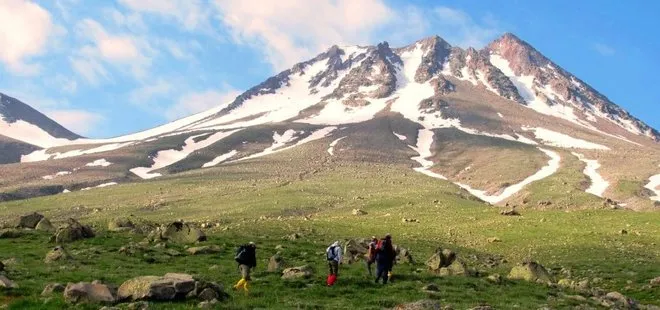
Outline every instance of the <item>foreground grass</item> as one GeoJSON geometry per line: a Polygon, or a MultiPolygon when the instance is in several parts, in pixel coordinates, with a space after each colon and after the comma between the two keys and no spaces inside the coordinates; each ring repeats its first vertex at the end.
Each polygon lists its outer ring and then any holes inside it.
{"type": "MultiPolygon", "coordinates": [[[[237,280],[238,274],[232,258],[235,246],[251,240],[259,244],[259,266],[250,296],[235,293],[230,301],[219,306],[227,309],[268,308],[336,309],[344,307],[378,309],[429,297],[419,289],[426,284],[435,283],[441,288],[437,298],[457,309],[466,309],[485,302],[499,309],[535,309],[545,305],[558,309],[571,308],[578,303],[561,295],[574,293],[536,284],[506,281],[501,285],[486,282],[484,275],[496,273],[506,275],[511,266],[525,259],[533,259],[551,269],[557,278],[589,279],[605,290],[615,290],[646,303],[658,303],[659,290],[646,287],[650,279],[660,275],[660,213],[589,209],[578,206],[573,209],[524,209],[520,217],[499,216],[498,209],[476,201],[454,185],[413,173],[407,166],[333,162],[321,156],[292,164],[287,154],[276,154],[267,160],[258,160],[248,165],[229,165],[214,169],[189,172],[174,178],[0,204],[0,219],[8,220],[22,213],[37,211],[58,222],[72,216],[95,225],[100,234],[96,238],[67,245],[75,258],[74,262],[61,265],[44,265],[43,259],[50,246],[47,235],[35,232],[18,239],[0,239],[0,260],[14,258],[16,263],[8,267],[9,276],[22,287],[11,294],[0,292],[0,304],[9,304],[11,309],[34,308],[68,308],[60,298],[52,298],[45,304],[39,294],[46,283],[101,280],[116,284],[139,275],[161,275],[168,272],[186,272],[229,286],[237,280]],[[219,223],[218,227],[208,230],[209,243],[221,245],[224,250],[218,255],[169,257],[156,247],[129,257],[117,250],[132,241],[141,241],[145,236],[105,232],[104,228],[110,218],[128,215],[161,223],[179,219],[200,223],[219,223]],[[374,285],[361,264],[343,266],[339,284],[331,289],[323,286],[326,270],[323,253],[326,246],[335,240],[381,235],[391,232],[397,243],[411,250],[418,264],[397,266],[394,284],[383,287],[374,285]],[[426,272],[423,263],[438,246],[452,249],[482,276],[440,278],[426,272]],[[290,265],[310,264],[317,272],[310,280],[289,282],[265,271],[267,259],[276,252],[276,245],[284,246],[283,255],[290,265]],[[351,211],[357,207],[369,213],[365,216],[352,216],[351,211]],[[285,237],[294,233],[302,235],[300,240],[290,241],[285,237]],[[420,223],[403,223],[402,218],[416,218],[420,223]],[[489,237],[498,237],[503,242],[487,243],[489,237]],[[501,261],[498,265],[488,267],[487,260],[501,261]],[[625,236],[618,233],[623,229],[629,231],[625,236]]],[[[561,175],[543,181],[549,189],[570,186],[570,178],[561,175]]],[[[152,304],[153,309],[190,308],[196,303],[152,304]]],[[[170,245],[174,249],[185,252],[181,245],[170,245]]]]}

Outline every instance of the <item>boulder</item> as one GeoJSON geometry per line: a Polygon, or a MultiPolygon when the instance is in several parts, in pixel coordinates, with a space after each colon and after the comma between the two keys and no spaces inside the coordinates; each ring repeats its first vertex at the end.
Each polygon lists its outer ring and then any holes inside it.
{"type": "Polygon", "coordinates": [[[204,301],[203,301],[198,304],[198,308],[203,309],[214,309],[218,306],[216,305],[220,302],[216,299],[212,299],[214,300],[204,301]]]}
{"type": "Polygon", "coordinates": [[[313,275],[313,271],[311,267],[307,265],[304,265],[304,266],[288,268],[284,270],[282,275],[282,279],[288,280],[295,279],[302,279],[311,277],[313,275]]]}
{"type": "Polygon", "coordinates": [[[607,308],[632,310],[633,309],[639,309],[637,301],[634,300],[618,292],[609,292],[604,296],[599,299],[601,305],[607,308]]]}
{"type": "Polygon", "coordinates": [[[448,267],[456,260],[456,254],[452,250],[446,249],[439,249],[425,262],[430,271],[438,273],[441,268],[448,267]]]}
{"type": "Polygon", "coordinates": [[[118,298],[123,301],[126,300],[136,301],[145,300],[155,300],[166,301],[185,298],[189,293],[195,289],[196,282],[191,275],[184,274],[169,273],[162,277],[154,276],[141,276],[128,280],[121,285],[118,290],[118,298]]]}
{"type": "Polygon", "coordinates": [[[409,250],[399,246],[395,245],[394,247],[396,254],[396,260],[398,264],[414,264],[415,262],[409,250]]]}
{"type": "Polygon", "coordinates": [[[56,262],[61,262],[63,261],[73,259],[65,248],[61,246],[58,246],[54,248],[49,252],[48,252],[44,260],[45,263],[48,264],[56,262]]]}
{"type": "Polygon", "coordinates": [[[42,297],[47,297],[52,295],[56,293],[63,293],[65,289],[65,285],[58,283],[50,283],[45,286],[41,294],[42,297]]]}
{"type": "Polygon", "coordinates": [[[69,283],[64,290],[64,300],[70,303],[95,303],[112,304],[116,302],[116,298],[111,289],[106,285],[98,283],[89,283],[81,282],[79,283],[69,283]]]}
{"type": "Polygon", "coordinates": [[[131,220],[127,218],[117,218],[110,220],[108,223],[108,230],[116,232],[129,231],[134,230],[135,226],[131,220]]]}
{"type": "Polygon", "coordinates": [[[35,229],[41,231],[50,232],[54,232],[56,229],[52,224],[47,218],[42,218],[36,226],[35,229]]]}
{"type": "Polygon", "coordinates": [[[422,287],[422,292],[426,293],[433,296],[437,296],[440,290],[438,286],[434,284],[429,284],[422,287]]]}
{"type": "Polygon", "coordinates": [[[294,241],[300,239],[302,236],[301,235],[297,233],[294,233],[286,237],[289,241],[294,241]]]}
{"type": "Polygon", "coordinates": [[[488,281],[495,284],[501,284],[502,282],[502,278],[500,274],[492,274],[493,275],[489,275],[487,278],[488,281]]]}
{"type": "Polygon", "coordinates": [[[216,291],[209,287],[202,290],[197,296],[198,299],[202,301],[206,301],[217,300],[219,297],[218,293],[216,291]]]}
{"type": "Polygon", "coordinates": [[[19,238],[22,234],[22,232],[18,230],[12,229],[0,229],[0,239],[8,239],[19,238]]]}
{"type": "Polygon", "coordinates": [[[533,282],[545,283],[547,284],[552,283],[552,279],[550,275],[546,269],[541,265],[535,262],[525,262],[513,267],[508,276],[509,279],[516,280],[523,280],[533,282]]]}
{"type": "Polygon", "coordinates": [[[169,224],[160,231],[160,239],[176,243],[187,244],[199,242],[208,240],[203,231],[188,224],[178,221],[169,224]]]}
{"type": "Polygon", "coordinates": [[[414,302],[403,304],[398,305],[393,308],[395,310],[437,310],[441,309],[441,306],[439,302],[435,300],[422,300],[414,302]]]}
{"type": "Polygon", "coordinates": [[[0,275],[0,289],[15,289],[19,286],[5,276],[4,275],[0,275]]]}
{"type": "Polygon", "coordinates": [[[441,276],[466,276],[470,274],[466,265],[464,262],[458,260],[454,260],[449,266],[440,268],[440,269],[437,273],[441,276]]]}
{"type": "Polygon", "coordinates": [[[70,218],[65,226],[58,228],[53,238],[56,243],[64,243],[71,242],[87,238],[93,238],[95,235],[94,231],[89,226],[80,224],[79,222],[74,219],[70,218]]]}
{"type": "Polygon", "coordinates": [[[502,240],[500,238],[496,237],[491,237],[487,239],[488,244],[489,243],[493,243],[502,242],[502,240]]]}
{"type": "Polygon", "coordinates": [[[17,228],[25,228],[34,229],[37,225],[44,217],[44,216],[40,214],[35,212],[36,213],[32,213],[21,216],[18,220],[17,228]]]}
{"type": "Polygon", "coordinates": [[[351,264],[365,258],[366,253],[367,255],[369,242],[365,239],[352,239],[347,241],[344,245],[344,252],[343,259],[345,263],[351,264]]]}
{"type": "Polygon", "coordinates": [[[650,283],[651,287],[660,287],[660,276],[655,278],[651,280],[650,279],[649,285],[650,283]]]}
{"type": "Polygon", "coordinates": [[[278,272],[282,270],[285,267],[286,263],[284,259],[278,254],[274,254],[269,260],[267,271],[270,272],[278,272]]]}
{"type": "Polygon", "coordinates": [[[514,208],[510,208],[512,209],[503,210],[499,213],[502,215],[507,216],[520,216],[520,213],[514,208]]]}
{"type": "Polygon", "coordinates": [[[365,215],[369,214],[367,212],[360,209],[353,209],[352,211],[352,215],[359,216],[365,215]]]}
{"type": "Polygon", "coordinates": [[[215,245],[210,245],[208,246],[192,247],[187,249],[187,252],[191,255],[211,254],[215,254],[221,252],[221,248],[219,246],[215,245]]]}
{"type": "Polygon", "coordinates": [[[214,299],[219,300],[227,300],[230,296],[224,290],[223,286],[213,282],[197,281],[195,284],[195,289],[188,294],[186,298],[196,298],[200,300],[210,300],[214,299]],[[208,299],[210,297],[214,298],[208,299]]]}

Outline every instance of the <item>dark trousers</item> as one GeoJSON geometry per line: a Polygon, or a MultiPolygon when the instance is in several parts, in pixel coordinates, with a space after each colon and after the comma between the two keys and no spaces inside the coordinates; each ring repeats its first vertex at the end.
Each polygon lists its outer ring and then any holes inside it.
{"type": "Polygon", "coordinates": [[[338,276],[339,264],[339,262],[332,260],[333,261],[328,261],[329,271],[330,274],[338,276]]]}
{"type": "Polygon", "coordinates": [[[381,278],[383,280],[383,284],[387,284],[388,280],[388,271],[391,269],[390,264],[377,262],[376,274],[377,274],[375,282],[378,283],[381,278]]]}

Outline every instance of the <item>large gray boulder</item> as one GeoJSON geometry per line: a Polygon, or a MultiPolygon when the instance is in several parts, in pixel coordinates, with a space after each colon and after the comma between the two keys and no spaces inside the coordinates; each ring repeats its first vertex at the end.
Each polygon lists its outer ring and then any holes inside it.
{"type": "Polygon", "coordinates": [[[71,255],[68,252],[65,248],[61,246],[57,246],[47,253],[46,258],[45,256],[44,262],[47,264],[66,261],[72,259],[71,255]]]}
{"type": "Polygon", "coordinates": [[[63,284],[59,283],[48,283],[44,288],[41,294],[42,297],[47,297],[52,295],[56,293],[63,293],[66,288],[63,284]]]}
{"type": "Polygon", "coordinates": [[[524,281],[543,283],[547,284],[552,283],[552,278],[548,271],[540,264],[536,262],[531,261],[529,262],[524,262],[518,265],[513,267],[508,276],[509,279],[516,280],[526,280],[524,281]]]}
{"type": "Polygon", "coordinates": [[[441,268],[445,268],[450,266],[456,259],[456,254],[452,250],[446,249],[439,249],[425,262],[430,271],[435,273],[439,273],[441,268]]]}
{"type": "Polygon", "coordinates": [[[56,233],[52,238],[54,242],[59,243],[64,243],[71,242],[87,238],[93,238],[95,235],[94,231],[88,225],[83,225],[74,219],[70,218],[65,225],[57,229],[56,233]]]}
{"type": "Polygon", "coordinates": [[[111,289],[106,285],[98,283],[89,283],[81,282],[79,283],[69,283],[64,290],[64,300],[70,303],[93,303],[112,304],[116,302],[116,298],[111,289]]]}
{"type": "Polygon", "coordinates": [[[269,261],[267,271],[270,272],[278,272],[282,270],[286,265],[286,263],[282,256],[280,254],[276,254],[270,258],[269,261]]]}
{"type": "Polygon", "coordinates": [[[0,275],[0,289],[15,289],[19,286],[5,276],[4,275],[0,275]]]}
{"type": "Polygon", "coordinates": [[[36,230],[48,232],[54,232],[56,229],[49,220],[50,219],[44,218],[42,218],[35,227],[36,230]]]}
{"type": "Polygon", "coordinates": [[[17,228],[25,228],[34,229],[37,225],[44,217],[44,216],[38,213],[34,212],[34,213],[27,214],[19,217],[17,225],[17,228]]]}
{"type": "Polygon", "coordinates": [[[191,255],[214,254],[218,254],[217,253],[221,252],[221,248],[219,246],[215,245],[207,245],[209,246],[192,247],[187,249],[186,251],[191,255]]]}
{"type": "Polygon", "coordinates": [[[141,276],[128,280],[121,285],[118,290],[118,298],[123,301],[127,300],[134,301],[149,300],[166,301],[185,298],[188,294],[194,290],[196,286],[196,282],[191,275],[183,274],[177,274],[169,273],[164,276],[141,276]]]}
{"type": "Polygon", "coordinates": [[[177,243],[185,244],[189,244],[207,240],[207,238],[203,231],[187,223],[178,221],[169,224],[161,228],[155,232],[156,236],[152,236],[153,239],[158,239],[172,242],[177,243]]]}
{"type": "Polygon", "coordinates": [[[352,264],[353,263],[365,259],[368,249],[369,241],[365,239],[352,239],[347,241],[344,245],[344,253],[343,257],[344,263],[352,264]]]}
{"type": "Polygon", "coordinates": [[[282,279],[288,280],[297,279],[303,279],[311,277],[313,275],[313,271],[311,267],[307,265],[304,265],[304,266],[288,268],[283,271],[282,275],[282,279]]]}
{"type": "Polygon", "coordinates": [[[111,231],[117,232],[130,231],[134,229],[135,227],[134,223],[129,219],[127,218],[117,218],[110,220],[108,223],[108,230],[111,231]]]}

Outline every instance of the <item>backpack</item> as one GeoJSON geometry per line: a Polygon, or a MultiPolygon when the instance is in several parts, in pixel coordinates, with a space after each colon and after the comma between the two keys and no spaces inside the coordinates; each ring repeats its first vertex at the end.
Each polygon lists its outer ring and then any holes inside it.
{"type": "Polygon", "coordinates": [[[240,264],[245,264],[247,260],[248,249],[246,245],[241,245],[237,250],[235,257],[235,261],[239,263],[240,264]]]}
{"type": "Polygon", "coordinates": [[[336,259],[337,257],[336,253],[335,252],[337,247],[335,246],[329,247],[326,253],[327,259],[328,261],[332,261],[336,259]]]}

